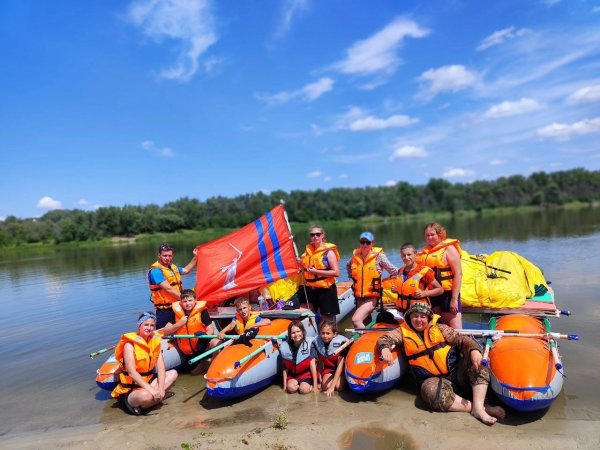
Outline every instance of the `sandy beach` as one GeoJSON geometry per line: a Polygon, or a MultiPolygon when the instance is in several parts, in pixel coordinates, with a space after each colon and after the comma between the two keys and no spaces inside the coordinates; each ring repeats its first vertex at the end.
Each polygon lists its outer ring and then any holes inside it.
{"type": "Polygon", "coordinates": [[[0,439],[3,448],[19,449],[66,448],[87,448],[176,449],[180,448],[213,449],[225,448],[238,449],[324,449],[339,448],[368,449],[461,448],[474,447],[490,449],[594,449],[600,447],[600,406],[576,410],[568,409],[564,391],[548,411],[526,414],[509,411],[507,419],[489,428],[468,415],[459,413],[429,413],[416,398],[410,382],[404,382],[397,388],[376,397],[367,397],[347,392],[330,399],[320,393],[303,396],[284,394],[279,386],[272,385],[254,396],[236,401],[223,401],[211,398],[205,393],[203,379],[182,374],[174,390],[176,394],[161,407],[146,416],[135,417],[124,414],[112,400],[105,400],[99,423],[80,426],[49,429],[5,435],[0,439]],[[275,426],[278,417],[288,419],[283,429],[275,426]]]}

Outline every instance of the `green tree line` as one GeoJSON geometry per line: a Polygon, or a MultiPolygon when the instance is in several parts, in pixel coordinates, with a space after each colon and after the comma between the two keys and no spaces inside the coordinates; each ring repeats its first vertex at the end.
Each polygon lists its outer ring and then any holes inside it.
{"type": "Polygon", "coordinates": [[[519,175],[503,177],[490,181],[477,181],[470,183],[451,183],[443,179],[432,179],[425,185],[412,185],[406,182],[399,182],[392,186],[387,186],[306,191],[297,190],[289,192],[278,190],[269,194],[259,193],[241,195],[233,198],[213,197],[203,201],[185,197],[161,206],[153,204],[143,206],[103,207],[93,211],[71,210],[53,210],[36,219],[21,219],[10,216],[0,223],[0,246],[12,246],[27,243],[58,243],[95,240],[116,236],[133,236],[144,233],[165,233],[183,230],[215,228],[238,228],[250,222],[284,200],[290,220],[294,222],[331,221],[346,219],[358,219],[369,216],[399,217],[407,214],[470,211],[502,207],[559,205],[573,201],[592,202],[600,199],[600,172],[579,168],[552,173],[536,172],[527,177],[519,175]]]}

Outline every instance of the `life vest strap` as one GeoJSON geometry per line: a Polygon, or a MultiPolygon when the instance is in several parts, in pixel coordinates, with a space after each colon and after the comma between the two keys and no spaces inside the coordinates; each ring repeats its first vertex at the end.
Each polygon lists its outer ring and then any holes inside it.
{"type": "Polygon", "coordinates": [[[408,360],[412,360],[417,359],[423,356],[429,356],[432,360],[434,352],[447,346],[449,345],[445,342],[441,343],[439,343],[433,346],[422,351],[406,357],[408,360]]]}

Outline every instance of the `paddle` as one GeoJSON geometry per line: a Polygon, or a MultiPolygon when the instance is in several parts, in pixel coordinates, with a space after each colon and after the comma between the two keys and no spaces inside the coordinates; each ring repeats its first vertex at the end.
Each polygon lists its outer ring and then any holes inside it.
{"type": "MultiPolygon", "coordinates": [[[[259,354],[264,351],[265,351],[266,347],[273,341],[270,340],[265,343],[245,357],[234,363],[234,369],[238,368],[243,364],[255,356],[259,354]]],[[[276,337],[272,339],[274,340],[279,339],[283,339],[287,337],[287,331],[277,336],[276,337]]]]}
{"type": "Polygon", "coordinates": [[[209,350],[208,350],[193,358],[188,361],[189,364],[192,364],[199,360],[204,358],[221,349],[232,344],[233,343],[235,339],[230,339],[220,344],[209,350]]]}
{"type": "Polygon", "coordinates": [[[544,333],[524,333],[517,330],[480,330],[458,329],[453,330],[459,334],[481,337],[490,338],[506,336],[509,337],[537,337],[551,339],[556,339],[579,340],[579,336],[576,334],[563,334],[550,332],[544,333]]]}
{"type": "MultiPolygon", "coordinates": [[[[175,339],[179,338],[184,339],[210,339],[217,338],[220,336],[212,333],[211,335],[205,334],[207,335],[181,334],[183,335],[178,335],[164,336],[163,339],[175,339]]],[[[280,335],[257,335],[253,337],[256,339],[271,339],[278,338],[280,335]]],[[[223,338],[237,340],[243,335],[239,335],[224,335],[223,338]]]]}
{"type": "Polygon", "coordinates": [[[116,343],[115,345],[90,353],[88,357],[93,358],[99,355],[107,352],[116,348],[116,343]]]}
{"type": "Polygon", "coordinates": [[[367,332],[378,332],[382,331],[384,332],[396,330],[399,327],[387,327],[385,328],[346,328],[345,331],[348,332],[358,333],[367,332]]]}

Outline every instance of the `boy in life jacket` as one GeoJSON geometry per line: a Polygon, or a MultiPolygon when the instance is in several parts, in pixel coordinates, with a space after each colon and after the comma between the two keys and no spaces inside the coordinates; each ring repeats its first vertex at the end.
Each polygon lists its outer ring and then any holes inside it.
{"type": "Polygon", "coordinates": [[[398,272],[396,279],[396,284],[392,289],[397,295],[396,307],[403,313],[407,311],[415,302],[426,303],[431,306],[429,297],[443,295],[443,289],[438,281],[436,280],[434,271],[430,268],[416,263],[417,254],[417,250],[415,245],[411,243],[406,243],[402,245],[400,252],[404,266],[398,272]]]}
{"type": "Polygon", "coordinates": [[[161,351],[161,336],[155,333],[156,317],[152,312],[145,312],[139,316],[137,323],[137,332],[126,333],[121,338],[115,349],[115,356],[121,369],[119,376],[119,383],[111,393],[112,398],[117,398],[123,409],[133,415],[140,415],[146,410],[158,404],[174,394],[167,390],[175,383],[178,375],[175,370],[165,370],[165,366],[161,351]]]}
{"type": "MultiPolygon", "coordinates": [[[[198,335],[213,334],[214,328],[212,320],[206,307],[206,302],[197,302],[194,291],[190,289],[185,289],[181,295],[181,301],[174,302],[172,306],[176,321],[174,324],[168,323],[163,330],[163,335],[169,335],[173,334],[182,335],[198,335]]],[[[172,341],[185,356],[188,361],[206,350],[207,344],[207,340],[194,338],[178,338],[172,341]]],[[[199,367],[200,360],[194,367],[191,367],[192,374],[197,373],[196,368],[199,367]]]]}
{"type": "Polygon", "coordinates": [[[492,425],[505,416],[505,410],[499,406],[491,406],[484,403],[490,379],[489,369],[482,365],[482,355],[480,347],[474,339],[469,336],[458,334],[452,327],[437,323],[441,316],[435,315],[428,304],[416,302],[405,312],[405,319],[397,329],[380,337],[377,342],[377,347],[381,354],[381,358],[390,364],[393,360],[391,349],[399,344],[408,360],[411,371],[420,389],[421,396],[427,405],[433,410],[445,412],[468,412],[486,425],[492,425]],[[470,387],[472,392],[472,402],[456,394],[457,389],[466,390],[470,387]]]}
{"type": "Polygon", "coordinates": [[[296,393],[305,394],[318,391],[316,362],[314,357],[311,353],[311,346],[314,338],[306,338],[306,332],[302,321],[298,320],[293,320],[288,327],[288,338],[280,344],[279,350],[283,363],[283,390],[288,393],[296,393]]]}
{"type": "Polygon", "coordinates": [[[337,334],[337,325],[335,321],[323,320],[319,326],[319,336],[312,342],[311,352],[314,358],[317,358],[317,370],[320,380],[321,389],[328,397],[332,397],[335,391],[341,391],[345,386],[345,377],[342,376],[344,368],[344,363],[346,351],[337,351],[349,340],[344,336],[337,334]]]}
{"type": "Polygon", "coordinates": [[[243,297],[239,297],[235,300],[234,304],[236,308],[236,314],[232,321],[221,330],[218,334],[219,341],[223,340],[226,334],[232,331],[240,335],[244,335],[248,331],[253,331],[255,336],[259,328],[270,324],[271,323],[269,319],[261,317],[259,312],[252,311],[250,305],[249,299],[243,297]]]}

